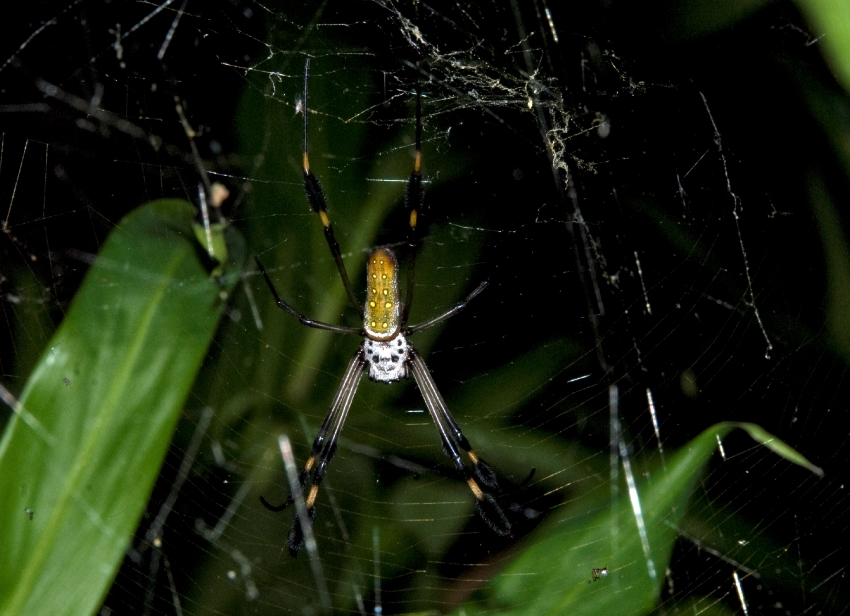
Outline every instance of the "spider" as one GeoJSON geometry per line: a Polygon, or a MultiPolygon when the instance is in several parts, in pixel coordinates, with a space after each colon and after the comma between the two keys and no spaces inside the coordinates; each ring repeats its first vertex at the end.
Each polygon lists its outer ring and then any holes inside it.
{"type": "MultiPolygon", "coordinates": [[[[318,491],[337,446],[338,439],[363,373],[368,368],[368,377],[375,382],[392,383],[412,376],[417,384],[429,413],[439,432],[444,452],[450,457],[474,495],[479,516],[499,535],[510,536],[511,525],[491,493],[500,490],[495,473],[474,451],[450,412],[421,356],[407,338],[413,334],[442,322],[459,312],[486,288],[487,282],[482,282],[462,301],[442,314],[416,325],[407,325],[412,299],[418,218],[424,204],[421,171],[421,96],[417,93],[415,166],[407,181],[404,203],[409,212],[409,221],[406,296],[403,301],[399,288],[399,264],[394,252],[389,247],[378,247],[371,252],[367,261],[367,302],[361,311],[349,280],[329,218],[325,195],[316,176],[310,171],[307,134],[307,89],[310,61],[305,61],[303,97],[300,102],[303,119],[303,173],[306,196],[311,208],[320,218],[325,236],[350,302],[363,317],[363,328],[344,327],[311,320],[281,298],[259,259],[255,260],[279,308],[298,319],[304,325],[341,334],[355,335],[364,338],[347,367],[336,395],[312,445],[311,453],[298,475],[298,488],[304,495],[308,521],[313,522],[318,491]],[[462,460],[460,449],[466,452],[471,464],[471,470],[462,460]]],[[[304,530],[297,515],[287,540],[290,552],[294,557],[304,544],[304,530]]],[[[286,501],[278,506],[271,505],[261,496],[262,505],[273,511],[280,511],[295,501],[296,495],[291,490],[286,501]]]]}
{"type": "Polygon", "coordinates": [[[590,580],[587,581],[587,583],[591,583],[599,580],[604,577],[607,577],[608,573],[608,569],[606,565],[605,567],[601,568],[592,568],[591,572],[592,576],[590,580]]]}

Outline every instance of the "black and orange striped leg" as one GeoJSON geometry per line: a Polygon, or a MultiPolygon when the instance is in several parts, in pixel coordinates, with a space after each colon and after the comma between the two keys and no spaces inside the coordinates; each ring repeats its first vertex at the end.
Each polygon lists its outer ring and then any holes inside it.
{"type": "Polygon", "coordinates": [[[493,531],[502,536],[509,536],[511,532],[511,525],[500,505],[488,491],[498,491],[498,483],[494,472],[472,449],[451,415],[435,384],[425,363],[411,346],[409,352],[409,363],[411,371],[423,397],[426,406],[440,434],[444,452],[454,463],[466,482],[476,499],[476,507],[480,516],[490,527],[493,531]],[[464,463],[461,457],[459,448],[466,451],[472,463],[472,472],[464,463]]]}
{"type": "MultiPolygon", "coordinates": [[[[452,437],[457,445],[466,452],[472,464],[474,477],[487,488],[493,491],[499,491],[498,479],[493,469],[477,455],[464,435],[450,411],[436,386],[424,362],[416,351],[412,349],[411,362],[416,362],[423,373],[426,386],[428,390],[428,395],[433,401],[434,406],[441,419],[441,425],[445,426],[446,430],[452,437]]],[[[418,383],[422,391],[423,383],[418,383]]]]}
{"type": "Polygon", "coordinates": [[[418,229],[419,219],[424,209],[424,194],[422,186],[421,165],[421,137],[422,129],[421,106],[421,92],[417,85],[415,153],[414,168],[407,181],[405,193],[405,207],[408,212],[409,231],[408,238],[407,273],[406,294],[401,324],[406,325],[413,299],[415,263],[420,237],[418,229]]]}
{"type": "MultiPolygon", "coordinates": [[[[359,384],[366,362],[362,345],[349,362],[339,388],[330,408],[313,442],[310,456],[298,474],[297,485],[292,486],[285,502],[277,506],[271,505],[261,496],[261,503],[272,511],[281,511],[296,500],[295,490],[298,489],[303,494],[308,519],[311,523],[315,516],[315,505],[320,485],[326,473],[327,467],[336,452],[337,442],[359,384]]],[[[288,545],[290,552],[294,557],[304,544],[304,531],[297,515],[289,534],[288,545]]]]}
{"type": "Polygon", "coordinates": [[[327,208],[327,202],[319,181],[310,169],[308,153],[308,82],[310,61],[308,57],[305,62],[302,106],[303,124],[303,165],[304,185],[307,199],[313,212],[317,213],[323,226],[325,237],[330,249],[340,275],[349,300],[353,307],[362,315],[362,308],[355,295],[343,262],[339,245],[335,238],[327,208]]]}

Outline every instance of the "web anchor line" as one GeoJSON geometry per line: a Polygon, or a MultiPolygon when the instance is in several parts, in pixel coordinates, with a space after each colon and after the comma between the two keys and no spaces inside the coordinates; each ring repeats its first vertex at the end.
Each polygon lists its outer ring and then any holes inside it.
{"type": "Polygon", "coordinates": [[[739,212],[741,199],[732,189],[726,158],[723,149],[721,136],[707,102],[705,95],[700,91],[701,97],[714,131],[714,139],[723,167],[727,191],[733,199],[733,215],[744,265],[744,269],[747,280],[747,292],[749,299],[745,303],[752,308],[767,346],[765,353],[765,358],[770,359],[773,346],[760,315],[755,298],[747,253],[745,248],[741,229],[739,212]]]}

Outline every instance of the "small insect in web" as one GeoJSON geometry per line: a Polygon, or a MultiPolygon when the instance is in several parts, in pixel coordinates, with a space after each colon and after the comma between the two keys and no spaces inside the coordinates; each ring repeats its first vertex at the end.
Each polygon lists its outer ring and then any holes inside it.
{"type": "Polygon", "coordinates": [[[607,577],[608,573],[608,569],[607,566],[602,568],[592,568],[591,571],[592,576],[590,580],[586,580],[588,584],[599,580],[604,577],[607,577]]]}
{"type": "MultiPolygon", "coordinates": [[[[317,178],[311,172],[308,158],[307,123],[307,89],[310,61],[305,62],[303,97],[299,101],[303,118],[303,178],[308,202],[322,222],[325,236],[350,302],[362,315],[363,328],[344,327],[311,320],[281,299],[259,259],[255,260],[278,306],[307,326],[342,334],[356,335],[364,339],[348,364],[336,395],[313,443],[310,454],[285,502],[278,506],[271,505],[261,496],[260,501],[271,511],[281,511],[303,494],[307,521],[313,522],[318,491],[337,446],[338,439],[363,373],[368,368],[369,379],[377,382],[392,383],[412,376],[421,392],[427,409],[439,432],[443,448],[473,493],[479,515],[499,536],[510,536],[511,525],[493,495],[499,488],[495,473],[474,451],[450,412],[421,356],[407,339],[411,335],[442,322],[459,312],[487,287],[486,281],[481,283],[462,301],[442,314],[411,327],[407,322],[413,297],[415,250],[419,243],[418,220],[424,205],[421,171],[421,96],[417,93],[416,120],[416,147],[414,167],[407,181],[404,203],[409,215],[406,293],[403,300],[399,288],[399,264],[391,248],[379,247],[371,252],[367,261],[367,300],[362,311],[350,283],[328,214],[325,196],[317,178]],[[467,454],[471,468],[463,462],[461,450],[467,454]]],[[[304,544],[305,531],[297,514],[288,538],[290,552],[294,557],[304,544]]]]}

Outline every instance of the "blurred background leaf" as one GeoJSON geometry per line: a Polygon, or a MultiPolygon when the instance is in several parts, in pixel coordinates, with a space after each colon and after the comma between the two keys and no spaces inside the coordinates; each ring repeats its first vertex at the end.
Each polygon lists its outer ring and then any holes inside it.
{"type": "Polygon", "coordinates": [[[5,429],[0,447],[0,523],[4,529],[0,561],[0,611],[4,614],[92,614],[102,601],[129,546],[134,531],[143,512],[184,403],[217,326],[223,299],[236,280],[244,250],[236,233],[228,234],[234,253],[223,287],[202,266],[191,225],[195,209],[187,202],[163,199],[138,209],[121,221],[102,249],[62,323],[43,354],[15,406],[16,413],[5,429]]]}

